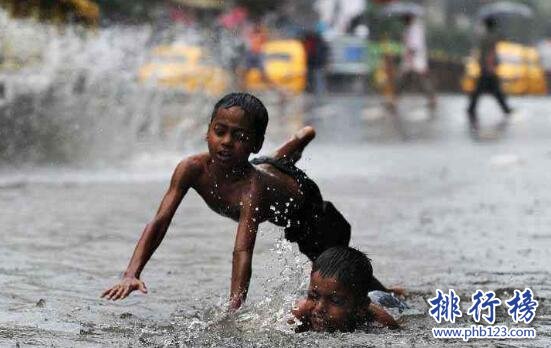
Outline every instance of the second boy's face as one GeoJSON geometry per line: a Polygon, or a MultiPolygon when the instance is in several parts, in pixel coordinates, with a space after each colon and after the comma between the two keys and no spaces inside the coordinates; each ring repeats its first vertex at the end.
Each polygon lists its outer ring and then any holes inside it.
{"type": "Polygon", "coordinates": [[[311,276],[306,305],[308,309],[308,315],[310,327],[314,331],[327,331],[331,332],[336,330],[347,331],[353,329],[354,320],[356,315],[357,305],[352,291],[344,286],[333,277],[322,277],[318,272],[314,272],[311,276]]]}
{"type": "Polygon", "coordinates": [[[254,150],[254,130],[252,122],[244,115],[244,111],[239,106],[234,106],[229,108],[219,108],[209,127],[207,137],[209,152],[214,161],[224,166],[231,166],[243,164],[248,161],[248,157],[254,150]]]}

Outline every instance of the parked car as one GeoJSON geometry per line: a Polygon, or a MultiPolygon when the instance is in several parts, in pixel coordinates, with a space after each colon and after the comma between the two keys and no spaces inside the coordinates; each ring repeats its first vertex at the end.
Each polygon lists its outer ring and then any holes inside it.
{"type": "Polygon", "coordinates": [[[525,55],[527,64],[527,93],[530,94],[541,95],[548,93],[547,86],[546,75],[543,67],[541,61],[538,50],[533,47],[527,47],[525,51],[525,55]]]}
{"type": "MultiPolygon", "coordinates": [[[[277,86],[277,87],[296,94],[302,93],[306,86],[306,76],[307,72],[306,61],[306,54],[302,43],[297,40],[273,40],[265,43],[262,49],[264,57],[264,66],[265,72],[269,80],[277,86]]],[[[245,84],[247,89],[256,90],[263,90],[269,88],[262,78],[261,73],[258,69],[254,68],[247,72],[245,79],[245,84]]]]}
{"type": "MultiPolygon", "coordinates": [[[[211,95],[220,95],[229,87],[231,79],[231,73],[215,63],[209,63],[205,49],[198,46],[184,45],[164,45],[153,48],[149,62],[141,67],[138,74],[139,81],[145,84],[149,84],[159,88],[174,89],[189,93],[204,91],[211,95]]],[[[299,94],[303,92],[306,86],[306,54],[302,42],[295,40],[275,40],[267,42],[263,47],[264,66],[268,79],[279,88],[294,93],[299,94]]],[[[259,69],[252,69],[245,75],[245,88],[252,90],[263,90],[269,87],[262,78],[259,69]]]]}
{"type": "MultiPolygon", "coordinates": [[[[500,41],[496,47],[498,59],[497,75],[499,76],[504,92],[511,95],[534,94],[547,94],[547,85],[545,77],[545,73],[541,65],[538,52],[534,47],[506,41],[500,41]]],[[[472,56],[467,58],[465,65],[465,71],[461,83],[464,92],[469,93],[473,91],[480,73],[480,67],[476,58],[472,56]]]]}
{"type": "MultiPolygon", "coordinates": [[[[551,39],[543,39],[538,45],[538,52],[542,66],[545,72],[548,87],[551,83],[551,39]]],[[[549,89],[548,92],[549,94],[549,89]]]]}
{"type": "Polygon", "coordinates": [[[204,49],[198,46],[178,45],[163,45],[153,49],[150,61],[139,69],[138,75],[139,81],[145,84],[150,84],[156,87],[172,89],[177,89],[189,93],[203,91],[213,95],[221,94],[226,88],[229,82],[229,75],[221,67],[208,63],[206,57],[204,49]]]}

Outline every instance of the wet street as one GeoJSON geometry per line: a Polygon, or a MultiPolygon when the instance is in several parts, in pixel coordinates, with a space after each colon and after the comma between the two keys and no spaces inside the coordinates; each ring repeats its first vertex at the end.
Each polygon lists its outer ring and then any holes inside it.
{"type": "MultiPolygon", "coordinates": [[[[373,261],[374,273],[385,284],[406,287],[409,310],[396,314],[403,328],[396,331],[372,327],[345,334],[295,334],[286,322],[293,301],[304,293],[310,265],[295,247],[282,239],[282,230],[267,224],[262,225],[257,239],[248,307],[231,317],[224,312],[224,302],[228,294],[233,243],[236,224],[211,212],[193,191],[184,199],[164,240],[141,276],[149,287],[149,295],[134,294],[122,302],[112,303],[98,298],[103,289],[113,284],[125,267],[143,227],[154,214],[176,162],[193,150],[136,152],[116,165],[1,168],[0,173],[0,264],[0,344],[8,346],[230,346],[338,346],[427,345],[440,346],[443,342],[432,337],[431,327],[467,327],[474,323],[466,315],[472,292],[493,290],[503,301],[512,297],[514,289],[532,288],[539,303],[535,320],[527,326],[536,328],[538,337],[533,340],[471,340],[470,345],[547,346],[551,339],[551,279],[547,265],[551,264],[551,146],[548,140],[551,133],[550,97],[511,98],[515,112],[505,125],[493,99],[486,97],[480,102],[481,135],[474,140],[467,130],[465,96],[441,96],[435,113],[428,113],[421,98],[404,97],[395,116],[390,116],[374,97],[332,96],[320,102],[301,100],[299,107],[283,108],[269,103],[270,120],[264,154],[302,125],[313,124],[319,133],[298,164],[318,183],[325,198],[334,202],[353,225],[351,245],[365,251],[373,261]],[[454,289],[460,296],[463,315],[455,324],[437,324],[427,313],[427,299],[435,295],[435,289],[454,289]]],[[[496,324],[515,327],[504,306],[498,308],[496,324]]],[[[446,344],[461,346],[463,340],[446,340],[446,344]]],[[[200,151],[207,149],[203,142],[197,141],[200,151]]]]}

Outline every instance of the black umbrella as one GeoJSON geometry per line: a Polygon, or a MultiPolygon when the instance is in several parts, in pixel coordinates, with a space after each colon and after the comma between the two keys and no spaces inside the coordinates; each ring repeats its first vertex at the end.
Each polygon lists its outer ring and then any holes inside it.
{"type": "Polygon", "coordinates": [[[392,3],[383,7],[381,14],[383,16],[406,16],[404,15],[422,16],[424,13],[424,8],[420,5],[415,3],[409,2],[398,2],[396,3],[392,3]]]}
{"type": "Polygon", "coordinates": [[[529,6],[519,3],[515,3],[506,1],[502,1],[489,4],[481,7],[478,12],[478,19],[484,19],[489,17],[508,16],[519,16],[529,18],[533,16],[533,10],[529,6]]]}

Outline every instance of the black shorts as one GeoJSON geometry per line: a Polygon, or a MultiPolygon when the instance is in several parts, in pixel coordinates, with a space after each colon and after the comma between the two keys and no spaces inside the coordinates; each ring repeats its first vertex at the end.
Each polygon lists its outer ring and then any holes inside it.
{"type": "Polygon", "coordinates": [[[252,164],[270,164],[282,172],[294,178],[297,182],[304,196],[303,203],[294,213],[289,216],[289,222],[285,229],[285,238],[291,242],[297,242],[300,251],[313,261],[324,251],[335,246],[348,246],[350,240],[351,230],[350,225],[344,217],[334,206],[331,202],[323,200],[322,196],[318,187],[302,170],[298,169],[295,165],[284,159],[277,160],[269,157],[259,157],[251,161],[252,164]]]}

